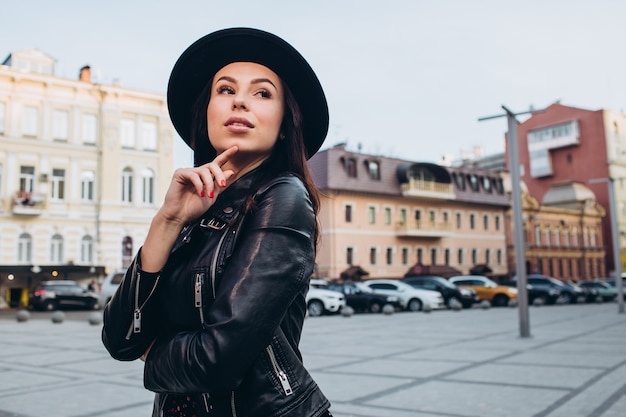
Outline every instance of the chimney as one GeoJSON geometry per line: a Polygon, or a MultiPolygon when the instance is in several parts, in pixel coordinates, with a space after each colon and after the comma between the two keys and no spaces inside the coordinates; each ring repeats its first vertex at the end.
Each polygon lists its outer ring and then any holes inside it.
{"type": "Polygon", "coordinates": [[[86,65],[80,69],[79,78],[79,80],[85,82],[91,82],[91,73],[90,66],[86,65]]]}

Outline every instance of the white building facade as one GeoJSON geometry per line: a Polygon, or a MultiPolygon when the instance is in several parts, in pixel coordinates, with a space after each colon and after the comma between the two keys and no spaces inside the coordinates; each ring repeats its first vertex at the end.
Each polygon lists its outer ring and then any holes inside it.
{"type": "Polygon", "coordinates": [[[92,82],[89,67],[82,67],[76,80],[54,77],[54,59],[40,51],[33,49],[12,53],[0,66],[0,297],[12,306],[25,305],[28,290],[38,282],[47,279],[83,279],[100,276],[109,271],[127,266],[144,240],[151,220],[162,200],[173,170],[173,146],[174,131],[168,115],[165,95],[129,89],[115,84],[107,85],[92,82]]]}

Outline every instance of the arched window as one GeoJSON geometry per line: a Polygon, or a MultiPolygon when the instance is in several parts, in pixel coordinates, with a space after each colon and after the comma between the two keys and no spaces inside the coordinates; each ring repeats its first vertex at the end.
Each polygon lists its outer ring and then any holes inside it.
{"type": "Polygon", "coordinates": [[[123,170],[122,177],[122,202],[128,203],[132,203],[132,192],[133,172],[131,168],[127,167],[123,170]]]}
{"type": "Polygon", "coordinates": [[[95,172],[91,171],[83,171],[81,174],[81,200],[86,201],[93,201],[94,199],[95,172]]]}
{"type": "Polygon", "coordinates": [[[148,169],[144,169],[142,172],[142,202],[146,204],[152,204],[154,200],[154,174],[152,170],[148,169]]]}
{"type": "Polygon", "coordinates": [[[85,264],[89,264],[93,263],[93,240],[91,236],[87,235],[82,237],[81,244],[81,263],[85,264]]]}
{"type": "Polygon", "coordinates": [[[133,239],[129,236],[124,236],[122,243],[122,262],[124,268],[128,268],[131,264],[133,251],[133,239]]]}
{"type": "Polygon", "coordinates": [[[24,233],[19,236],[18,241],[18,263],[32,263],[32,236],[26,233],[24,233]]]}
{"type": "Polygon", "coordinates": [[[50,261],[53,263],[63,263],[63,240],[62,235],[56,234],[52,236],[50,250],[50,261]]]}

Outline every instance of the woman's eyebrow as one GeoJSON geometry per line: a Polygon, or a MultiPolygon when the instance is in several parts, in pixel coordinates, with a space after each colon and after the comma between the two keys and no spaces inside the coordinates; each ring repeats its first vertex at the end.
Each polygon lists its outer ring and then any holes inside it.
{"type": "MultiPolygon", "coordinates": [[[[266,78],[256,78],[258,79],[253,79],[250,84],[256,84],[266,82],[270,84],[275,88],[277,88],[276,86],[270,79],[266,78]]],[[[237,83],[236,79],[232,77],[228,76],[221,76],[217,81],[225,80],[226,81],[233,83],[237,83]]]]}

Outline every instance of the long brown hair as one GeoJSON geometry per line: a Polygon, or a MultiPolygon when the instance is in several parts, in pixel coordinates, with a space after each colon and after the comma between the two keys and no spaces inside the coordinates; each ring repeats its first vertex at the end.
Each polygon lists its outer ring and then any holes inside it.
{"type": "MultiPolygon", "coordinates": [[[[319,240],[319,224],[317,216],[319,211],[320,201],[318,190],[312,178],[307,161],[308,157],[304,142],[302,113],[295,97],[287,85],[281,80],[284,93],[284,114],[280,130],[281,136],[276,142],[271,154],[261,165],[244,208],[244,212],[248,212],[254,208],[254,201],[253,196],[258,188],[277,176],[284,173],[291,173],[301,180],[309,195],[316,220],[314,235],[314,240],[316,247],[319,240]]],[[[199,166],[209,162],[215,158],[216,152],[211,145],[208,135],[207,116],[207,108],[211,95],[213,78],[211,78],[194,104],[192,118],[192,136],[191,144],[194,149],[194,166],[199,166]]]]}

